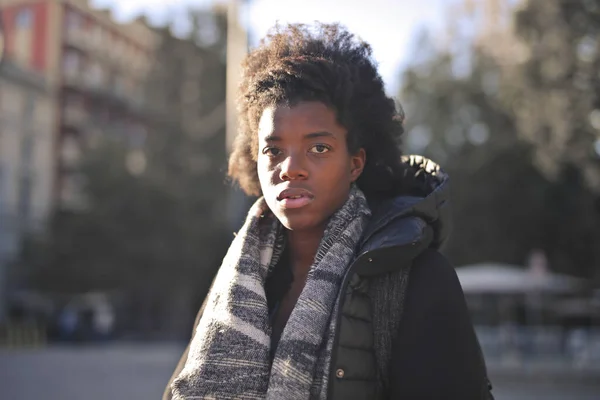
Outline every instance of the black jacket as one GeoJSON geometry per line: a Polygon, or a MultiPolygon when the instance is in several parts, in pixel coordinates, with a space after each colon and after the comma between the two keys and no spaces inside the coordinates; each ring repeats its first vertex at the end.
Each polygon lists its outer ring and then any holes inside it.
{"type": "MultiPolygon", "coordinates": [[[[456,273],[451,264],[436,250],[445,240],[449,232],[449,209],[447,199],[447,178],[436,165],[420,157],[407,158],[410,173],[405,183],[415,195],[389,199],[378,204],[371,204],[373,215],[362,239],[357,259],[349,269],[342,288],[342,306],[330,371],[329,398],[335,400],[374,399],[376,391],[376,362],[373,347],[373,334],[367,285],[370,277],[391,272],[400,268],[411,267],[404,309],[398,332],[392,346],[388,398],[393,399],[488,399],[485,365],[456,273]]],[[[171,399],[169,385],[185,365],[189,344],[165,391],[163,400],[171,399]]],[[[202,315],[202,308],[196,319],[195,328],[202,315]]],[[[285,274],[277,280],[275,287],[285,278],[285,274]]]]}

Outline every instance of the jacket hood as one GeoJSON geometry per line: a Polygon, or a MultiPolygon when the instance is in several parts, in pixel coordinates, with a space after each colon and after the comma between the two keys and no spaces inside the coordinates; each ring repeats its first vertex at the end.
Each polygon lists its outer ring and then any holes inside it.
{"type": "MultiPolygon", "coordinates": [[[[403,161],[406,165],[406,173],[402,183],[406,194],[385,200],[371,205],[372,211],[372,217],[363,235],[359,251],[359,258],[363,258],[367,253],[394,251],[395,255],[412,259],[425,249],[429,247],[440,248],[449,236],[451,228],[448,175],[434,162],[424,157],[412,155],[403,157],[403,161]]],[[[392,263],[378,263],[370,265],[363,264],[366,268],[358,268],[357,273],[361,275],[373,275],[389,272],[397,268],[403,263],[399,259],[397,265],[386,265],[392,263]]]]}

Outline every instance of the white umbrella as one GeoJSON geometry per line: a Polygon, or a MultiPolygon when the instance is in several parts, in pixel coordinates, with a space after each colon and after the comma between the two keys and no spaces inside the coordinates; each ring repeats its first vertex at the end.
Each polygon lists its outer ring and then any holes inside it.
{"type": "Polygon", "coordinates": [[[566,275],[550,273],[545,273],[541,275],[538,273],[534,273],[522,267],[507,264],[493,263],[483,263],[459,267],[456,269],[460,282],[465,293],[521,294],[535,292],[544,292],[561,293],[575,291],[582,286],[583,281],[566,275]]]}

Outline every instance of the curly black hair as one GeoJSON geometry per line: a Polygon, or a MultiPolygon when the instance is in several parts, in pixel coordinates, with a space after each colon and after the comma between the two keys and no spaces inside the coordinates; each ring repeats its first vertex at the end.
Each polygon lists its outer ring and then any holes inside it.
{"type": "Polygon", "coordinates": [[[262,195],[257,172],[258,123],[263,111],[267,106],[284,104],[290,106],[303,101],[320,101],[335,111],[339,123],[348,130],[347,141],[349,151],[353,154],[362,147],[366,153],[366,162],[364,170],[357,183],[368,199],[387,197],[401,192],[399,183],[404,171],[401,161],[400,138],[403,133],[403,114],[394,101],[385,94],[383,82],[377,70],[370,45],[359,39],[338,24],[327,24],[317,23],[314,27],[301,24],[290,24],[283,27],[276,25],[243,62],[243,73],[238,100],[240,126],[229,162],[229,175],[249,195],[262,195]]]}

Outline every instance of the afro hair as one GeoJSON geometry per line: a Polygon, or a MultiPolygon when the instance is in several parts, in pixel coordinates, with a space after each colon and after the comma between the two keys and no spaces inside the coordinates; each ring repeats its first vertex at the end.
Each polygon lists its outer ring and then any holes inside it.
{"type": "Polygon", "coordinates": [[[357,184],[369,199],[389,197],[401,192],[401,178],[404,172],[404,166],[401,161],[400,137],[403,133],[403,113],[394,100],[385,94],[384,85],[373,59],[371,46],[359,39],[338,24],[317,24],[313,26],[292,23],[283,27],[276,25],[243,62],[243,74],[238,96],[239,129],[229,161],[229,176],[238,183],[246,194],[260,196],[261,192],[257,171],[258,124],[264,110],[267,106],[284,104],[290,106],[305,101],[320,101],[335,111],[339,123],[347,129],[347,142],[349,151],[353,154],[363,147],[366,153],[366,164],[357,184]]]}

